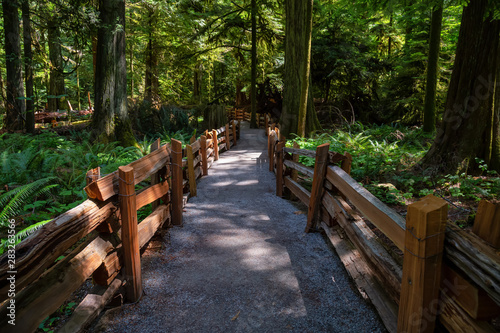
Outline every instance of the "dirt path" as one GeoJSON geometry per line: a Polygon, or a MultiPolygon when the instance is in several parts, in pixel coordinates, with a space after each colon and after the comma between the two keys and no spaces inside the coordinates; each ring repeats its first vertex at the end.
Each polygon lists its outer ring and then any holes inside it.
{"type": "Polygon", "coordinates": [[[198,182],[198,196],[190,199],[184,214],[184,227],[172,229],[164,241],[164,248],[157,251],[148,250],[142,257],[142,270],[145,295],[139,303],[108,311],[94,330],[102,332],[300,332],[385,332],[383,326],[372,308],[360,297],[352,286],[341,262],[319,233],[305,235],[306,214],[296,214],[298,209],[288,202],[275,196],[275,177],[267,168],[267,141],[263,130],[243,129],[241,139],[233,149],[222,155],[209,171],[209,175],[198,182]]]}

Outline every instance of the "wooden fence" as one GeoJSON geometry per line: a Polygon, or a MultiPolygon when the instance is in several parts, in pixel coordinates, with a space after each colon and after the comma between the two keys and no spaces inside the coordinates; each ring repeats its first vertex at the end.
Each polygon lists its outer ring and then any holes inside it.
{"type": "Polygon", "coordinates": [[[500,206],[484,201],[480,203],[472,232],[462,230],[447,221],[447,204],[444,200],[430,195],[408,206],[406,219],[380,201],[349,176],[352,156],[330,152],[328,144],[321,145],[314,151],[285,147],[286,140],[280,136],[278,128],[273,124],[267,129],[270,170],[276,173],[276,194],[283,197],[285,190],[308,206],[306,231],[323,229],[358,287],[362,295],[371,299],[389,332],[434,332],[437,319],[449,332],[496,332],[491,320],[500,316],[500,206]],[[300,155],[315,158],[314,169],[298,163],[300,155]],[[301,179],[312,181],[311,192],[302,186],[298,180],[299,174],[301,179]]]}
{"type": "MultiPolygon", "coordinates": [[[[241,121],[245,121],[250,122],[251,120],[251,113],[249,112],[243,111],[245,110],[234,108],[232,108],[228,110],[228,119],[230,120],[241,121]]],[[[268,122],[269,116],[270,115],[266,114],[257,113],[256,115],[256,119],[257,127],[260,128],[267,128],[268,126],[268,122]]]]}
{"type": "Polygon", "coordinates": [[[101,178],[99,169],[90,170],[87,174],[88,184],[85,190],[89,199],[40,228],[36,233],[16,246],[15,266],[9,266],[12,262],[7,253],[0,257],[0,331],[33,332],[44,319],[55,311],[92,275],[96,285],[78,307],[60,332],[79,332],[95,318],[121,286],[125,285],[125,294],[128,301],[137,302],[142,295],[140,252],[161,226],[182,225],[182,209],[188,192],[196,196],[196,179],[208,173],[208,169],[221,153],[236,144],[239,133],[239,124],[233,122],[218,129],[206,132],[198,140],[194,140],[183,151],[181,142],[172,139],[170,144],[160,146],[159,140],[153,143],[150,154],[101,178]],[[137,224],[137,210],[152,203],[153,212],[137,224]],[[16,326],[7,324],[15,316],[16,326]],[[15,298],[7,297],[14,288],[15,298]],[[137,185],[145,186],[142,190],[136,191],[137,185]]]}

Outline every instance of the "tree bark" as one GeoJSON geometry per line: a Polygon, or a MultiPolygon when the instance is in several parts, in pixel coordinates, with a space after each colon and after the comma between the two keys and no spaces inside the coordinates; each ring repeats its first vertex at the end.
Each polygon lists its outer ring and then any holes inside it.
{"type": "Polygon", "coordinates": [[[312,14],[313,0],[307,0],[306,3],[306,15],[305,38],[305,58],[302,65],[302,71],[300,74],[302,77],[302,84],[300,96],[299,109],[299,115],[297,135],[304,137],[306,133],[306,117],[308,109],[308,104],[310,77],[311,44],[312,36],[312,14]]]}
{"type": "Polygon", "coordinates": [[[25,128],[28,133],[34,133],[35,128],[34,105],[34,87],[32,63],[33,63],[32,44],[31,29],[29,0],[23,0],[22,5],[23,31],[24,56],[25,62],[25,73],[26,97],[26,119],[25,128]]]}
{"type": "Polygon", "coordinates": [[[21,50],[20,43],[20,26],[18,8],[17,2],[10,0],[2,0],[4,21],[5,46],[7,79],[6,86],[6,101],[5,105],[6,111],[6,115],[4,119],[4,128],[10,131],[23,129],[24,125],[23,123],[26,109],[24,97],[24,90],[22,72],[21,50]]]}
{"type": "Polygon", "coordinates": [[[159,91],[158,68],[158,64],[157,49],[156,40],[154,35],[155,23],[155,8],[148,6],[148,19],[149,33],[146,58],[145,88],[145,99],[151,102],[151,103],[159,101],[159,91]]]}
{"type": "Polygon", "coordinates": [[[53,16],[48,23],[48,40],[50,64],[50,73],[48,97],[48,112],[55,112],[60,109],[64,109],[67,107],[62,104],[63,98],[59,97],[65,93],[63,69],[63,64],[60,31],[58,25],[58,20],[53,16]]]}
{"type": "Polygon", "coordinates": [[[312,1],[292,0],[286,0],[285,5],[286,16],[285,35],[285,60],[284,91],[283,108],[280,122],[282,126],[281,132],[286,138],[292,133],[303,135],[299,130],[299,112],[301,105],[310,111],[310,115],[305,117],[306,121],[305,127],[309,132],[317,129],[317,116],[314,110],[312,95],[309,88],[310,75],[307,70],[308,65],[307,59],[310,59],[310,29],[312,22],[312,1]],[[306,103],[300,99],[306,97],[306,103]]]}
{"type": "Polygon", "coordinates": [[[92,121],[93,133],[94,138],[103,142],[111,142],[117,140],[124,146],[136,145],[136,141],[132,133],[132,129],[127,110],[126,91],[125,24],[125,0],[101,0],[99,8],[101,24],[98,31],[98,38],[95,92],[95,109],[92,121]]]}
{"type": "Polygon", "coordinates": [[[256,0],[252,0],[251,3],[252,42],[251,57],[251,120],[250,127],[253,128],[257,127],[256,119],[257,105],[256,95],[257,86],[256,88],[257,66],[257,26],[256,22],[257,8],[256,0]]]}
{"type": "Polygon", "coordinates": [[[432,13],[431,26],[427,72],[426,92],[424,106],[424,121],[423,128],[424,132],[434,132],[436,127],[435,122],[436,90],[438,75],[438,67],[441,32],[443,9],[443,2],[441,1],[434,9],[432,13]]]}
{"type": "Polygon", "coordinates": [[[500,28],[500,21],[493,18],[488,6],[488,0],[473,0],[464,8],[457,47],[454,67],[449,87],[446,103],[446,107],[442,125],[431,148],[423,160],[424,167],[432,167],[438,170],[451,173],[473,171],[478,167],[475,158],[489,162],[491,167],[500,172],[500,168],[492,162],[499,160],[499,151],[494,149],[498,144],[498,127],[493,119],[498,119],[498,110],[500,106],[494,102],[500,86],[495,83],[498,79],[500,28]],[[496,137],[491,133],[497,133],[496,137]]]}

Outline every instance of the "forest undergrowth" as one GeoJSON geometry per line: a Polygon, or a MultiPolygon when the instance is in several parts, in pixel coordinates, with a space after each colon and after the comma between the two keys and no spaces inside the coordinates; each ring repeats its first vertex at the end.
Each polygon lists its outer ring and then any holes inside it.
{"type": "MultiPolygon", "coordinates": [[[[301,148],[314,150],[318,145],[329,142],[331,151],[342,153],[349,152],[353,157],[351,176],[379,199],[392,207],[402,214],[406,214],[406,206],[428,194],[433,194],[446,200],[449,204],[449,217],[460,227],[468,227],[472,225],[478,204],[481,199],[496,201],[500,200],[500,176],[494,171],[489,171],[485,162],[477,159],[481,172],[473,175],[464,173],[443,175],[429,169],[422,169],[418,163],[432,145],[433,135],[424,133],[421,127],[406,127],[399,124],[387,125],[365,125],[361,123],[355,123],[334,129],[328,133],[317,133],[308,138],[296,137],[292,140],[297,142],[301,148]]],[[[314,166],[314,158],[300,156],[300,162],[308,166],[314,166]]],[[[290,140],[287,145],[292,145],[290,140]]]]}

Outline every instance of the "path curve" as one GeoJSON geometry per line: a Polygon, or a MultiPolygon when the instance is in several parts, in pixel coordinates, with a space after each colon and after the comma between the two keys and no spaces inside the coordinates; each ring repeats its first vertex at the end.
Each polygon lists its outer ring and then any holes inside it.
{"type": "Polygon", "coordinates": [[[335,253],[319,233],[305,234],[306,214],[297,214],[298,209],[289,202],[275,196],[275,175],[267,170],[267,140],[263,130],[242,128],[241,139],[234,148],[220,156],[209,171],[209,176],[201,179],[198,184],[197,197],[191,198],[184,213],[184,226],[173,228],[163,242],[163,249],[155,251],[147,250],[142,257],[142,273],[145,294],[140,302],[107,311],[93,331],[100,332],[330,332],[385,332],[383,325],[371,306],[361,298],[350,282],[344,267],[335,253]]]}

